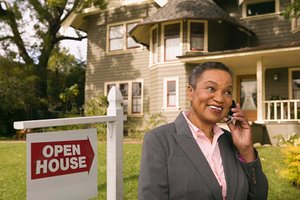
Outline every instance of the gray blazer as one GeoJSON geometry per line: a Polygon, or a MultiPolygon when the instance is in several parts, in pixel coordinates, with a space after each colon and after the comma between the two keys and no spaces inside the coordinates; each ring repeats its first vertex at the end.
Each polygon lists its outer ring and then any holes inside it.
{"type": "MultiPolygon", "coordinates": [[[[222,200],[222,190],[209,165],[201,150],[195,140],[182,113],[181,113],[174,122],[157,128],[146,134],[144,138],[139,178],[138,187],[138,200],[162,200],[166,199],[173,200],[222,200]]],[[[262,170],[260,160],[258,156],[256,160],[248,164],[241,162],[237,157],[237,153],[233,144],[231,136],[229,132],[224,130],[225,133],[220,136],[218,141],[222,159],[227,186],[227,200],[241,200],[252,199],[263,200],[267,199],[268,191],[268,184],[267,179],[262,170]]]]}

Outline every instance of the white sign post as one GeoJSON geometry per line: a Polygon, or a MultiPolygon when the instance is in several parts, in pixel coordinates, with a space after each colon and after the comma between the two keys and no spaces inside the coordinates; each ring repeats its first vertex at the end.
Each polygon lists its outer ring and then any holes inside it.
{"type": "Polygon", "coordinates": [[[97,197],[98,193],[97,182],[97,167],[98,163],[97,148],[97,136],[96,129],[87,129],[83,130],[61,131],[55,132],[39,133],[27,134],[27,200],[53,199],[57,200],[62,199],[82,200],[97,197]]]}
{"type": "MultiPolygon", "coordinates": [[[[80,130],[40,133],[27,134],[27,163],[29,163],[27,167],[27,199],[58,199],[67,200],[86,199],[97,196],[97,138],[95,129],[89,129],[85,130],[80,130]]],[[[108,115],[104,116],[81,117],[69,118],[22,121],[14,122],[14,128],[17,129],[43,128],[48,127],[63,126],[80,124],[103,123],[107,122],[107,200],[123,200],[123,158],[122,151],[123,129],[123,121],[127,119],[123,114],[123,109],[121,105],[123,98],[119,89],[113,86],[110,91],[108,96],[109,106],[107,110],[108,115]]]]}

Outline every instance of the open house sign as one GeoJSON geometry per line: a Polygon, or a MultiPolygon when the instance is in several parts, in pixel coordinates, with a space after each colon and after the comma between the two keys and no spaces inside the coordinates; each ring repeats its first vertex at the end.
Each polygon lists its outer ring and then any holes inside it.
{"type": "Polygon", "coordinates": [[[95,129],[86,129],[82,130],[62,131],[55,132],[37,133],[27,134],[27,199],[88,199],[97,196],[98,189],[97,186],[97,135],[95,129]]]}

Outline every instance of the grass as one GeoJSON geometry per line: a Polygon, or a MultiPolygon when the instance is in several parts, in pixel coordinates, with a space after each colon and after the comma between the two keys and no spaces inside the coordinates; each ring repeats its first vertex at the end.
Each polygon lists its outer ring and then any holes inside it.
{"type": "MultiPolygon", "coordinates": [[[[26,198],[26,153],[26,144],[23,142],[8,142],[4,141],[0,143],[0,199],[7,200],[21,200],[26,198]]],[[[284,158],[280,147],[260,147],[258,149],[262,162],[263,167],[269,181],[269,200],[293,200],[300,199],[300,189],[294,187],[281,177],[280,172],[287,165],[283,162],[284,158]]],[[[124,154],[123,158],[124,162],[123,166],[124,174],[124,200],[133,200],[137,199],[137,181],[138,177],[141,148],[141,144],[124,144],[123,150],[124,154]]],[[[98,181],[98,189],[99,193],[97,199],[106,199],[106,161],[105,157],[106,153],[106,145],[99,142],[98,149],[99,162],[98,181]]]]}
{"type": "Polygon", "coordinates": [[[282,147],[260,147],[262,148],[258,148],[259,153],[262,163],[263,169],[268,179],[269,185],[269,200],[296,200],[300,199],[300,188],[297,188],[293,186],[285,179],[281,176],[281,172],[285,167],[286,169],[287,165],[284,161],[284,156],[282,152],[282,147]]]}

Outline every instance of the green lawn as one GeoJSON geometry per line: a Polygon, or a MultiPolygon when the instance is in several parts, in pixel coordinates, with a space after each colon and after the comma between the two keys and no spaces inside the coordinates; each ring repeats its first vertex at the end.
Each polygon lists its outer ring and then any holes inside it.
{"type": "MultiPolygon", "coordinates": [[[[0,200],[21,200],[26,198],[26,159],[25,161],[26,153],[26,146],[25,142],[4,142],[0,142],[0,200]]],[[[293,200],[300,199],[300,190],[292,186],[281,177],[279,172],[286,166],[283,161],[283,156],[279,147],[263,147],[258,148],[264,169],[269,181],[269,200],[293,200]]],[[[137,182],[141,149],[141,144],[124,144],[124,188],[124,199],[132,200],[137,199],[137,182]]],[[[106,144],[99,144],[98,148],[99,164],[99,175],[98,182],[99,194],[97,199],[106,199],[106,168],[105,170],[106,163],[105,159],[106,151],[106,144]]]]}

